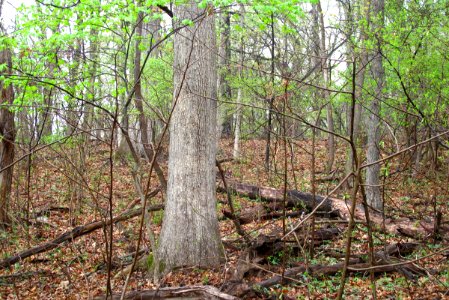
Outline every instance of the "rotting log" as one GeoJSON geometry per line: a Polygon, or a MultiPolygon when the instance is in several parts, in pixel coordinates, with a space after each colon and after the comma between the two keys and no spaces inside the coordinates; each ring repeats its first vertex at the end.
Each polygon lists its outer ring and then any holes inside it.
{"type": "MultiPolygon", "coordinates": [[[[278,233],[272,233],[268,235],[260,234],[252,243],[250,249],[255,252],[255,256],[267,256],[272,255],[279,251],[283,249],[285,245],[281,238],[282,238],[282,232],[278,233]]],[[[313,238],[314,242],[318,245],[327,240],[331,240],[339,235],[342,231],[338,228],[322,228],[314,231],[313,238]]],[[[300,242],[306,239],[310,242],[313,235],[305,233],[298,233],[295,238],[284,241],[291,244],[292,248],[298,248],[296,237],[300,242]]]]}
{"type": "MultiPolygon", "coordinates": [[[[396,243],[387,247],[385,251],[379,251],[374,254],[375,258],[375,263],[378,267],[374,271],[375,273],[392,272],[400,272],[408,277],[411,275],[426,275],[421,271],[412,264],[405,264],[401,266],[388,265],[392,263],[390,259],[397,256],[410,254],[417,248],[419,244],[413,243],[396,243]]],[[[342,270],[345,263],[341,262],[331,265],[325,265],[299,266],[286,270],[285,277],[290,277],[294,278],[298,275],[308,271],[308,273],[315,277],[324,276],[331,276],[342,270]]],[[[359,271],[350,269],[358,269],[370,267],[370,265],[360,257],[351,259],[349,264],[350,268],[349,271],[354,273],[359,271]]],[[[275,276],[257,284],[258,286],[265,287],[269,287],[279,283],[282,279],[281,276],[275,276]]]]}
{"type": "MultiPolygon", "coordinates": [[[[256,263],[257,264],[264,262],[266,258],[277,253],[285,249],[285,245],[281,238],[281,233],[272,232],[271,234],[267,235],[261,234],[253,241],[249,248],[244,251],[240,256],[241,257],[238,261],[237,265],[228,269],[227,272],[232,282],[238,282],[242,281],[246,273],[252,270],[258,270],[256,263]]],[[[314,242],[318,244],[326,240],[329,240],[339,235],[341,229],[337,228],[323,228],[315,231],[315,237],[314,242]]],[[[298,248],[297,242],[296,238],[301,239],[308,238],[308,239],[312,238],[306,234],[298,234],[294,240],[285,242],[291,243],[291,249],[298,248]]]]}
{"type": "MultiPolygon", "coordinates": [[[[374,226],[383,231],[393,234],[397,234],[413,238],[417,240],[425,240],[434,235],[434,223],[423,220],[416,220],[409,218],[401,218],[395,219],[392,217],[385,217],[385,223],[381,214],[373,211],[370,214],[371,221],[374,226]]],[[[228,188],[233,192],[251,199],[256,199],[272,203],[272,205],[282,207],[283,199],[283,190],[266,187],[260,187],[253,185],[240,183],[228,180],[228,188]]],[[[335,198],[316,195],[316,205],[320,206],[319,211],[326,212],[333,216],[336,216],[344,220],[350,220],[349,204],[343,200],[335,198]]],[[[286,202],[287,207],[295,207],[300,209],[313,210],[314,206],[313,195],[310,193],[301,192],[296,190],[288,190],[286,202]]],[[[355,219],[365,221],[365,213],[362,205],[357,205],[355,211],[355,219]]],[[[442,225],[439,231],[442,239],[449,240],[449,225],[442,225]]],[[[219,186],[218,191],[223,192],[223,188],[219,186]]]]}
{"type": "MultiPolygon", "coordinates": [[[[212,286],[185,286],[183,287],[172,287],[162,288],[155,290],[146,290],[134,291],[127,293],[123,299],[128,300],[137,300],[178,299],[188,299],[192,300],[209,299],[237,300],[238,298],[222,292],[216,288],[212,286]]],[[[108,299],[115,300],[121,299],[121,294],[114,294],[112,298],[108,298],[108,299]]],[[[102,300],[107,298],[104,296],[94,298],[94,300],[102,300]]]]}
{"type": "MultiPolygon", "coordinates": [[[[281,189],[277,189],[266,187],[261,187],[253,185],[235,182],[235,181],[228,180],[228,187],[233,192],[251,199],[258,199],[264,201],[274,202],[274,204],[278,204],[280,209],[282,208],[283,200],[283,192],[281,189]]],[[[287,207],[296,207],[311,210],[314,206],[313,195],[310,193],[301,192],[296,190],[287,190],[287,207]]],[[[322,211],[330,212],[333,210],[331,199],[327,199],[321,206],[322,211]]],[[[324,200],[323,196],[316,195],[316,204],[320,203],[324,200]]],[[[227,192],[221,185],[216,188],[220,192],[227,192]]]]}
{"type": "MultiPolygon", "coordinates": [[[[80,226],[75,227],[75,228],[60,235],[51,241],[42,244],[28,249],[21,252],[17,254],[0,261],[0,269],[8,267],[14,264],[34,255],[48,251],[57,247],[61,244],[67,241],[72,241],[77,238],[109,225],[111,224],[110,219],[105,221],[98,221],[88,224],[80,226]]],[[[137,208],[135,209],[129,210],[119,215],[112,220],[113,224],[120,222],[133,218],[142,214],[142,208],[137,208]]],[[[156,211],[161,210],[165,207],[161,204],[157,205],[149,206],[148,211],[156,211]]]]}
{"type": "MultiPolygon", "coordinates": [[[[311,265],[307,266],[303,265],[291,268],[285,270],[283,278],[281,275],[276,275],[260,282],[252,284],[242,283],[241,280],[234,282],[230,282],[225,286],[224,291],[231,293],[238,297],[248,296],[249,293],[260,292],[262,288],[268,288],[282,282],[284,284],[296,280],[302,281],[303,272],[307,272],[310,276],[318,277],[323,276],[332,276],[342,270],[344,263],[340,262],[332,265],[311,265]]],[[[397,243],[387,246],[385,250],[376,252],[375,255],[377,268],[373,270],[375,273],[392,272],[400,272],[408,277],[425,275],[422,271],[410,262],[400,266],[393,265],[391,261],[398,262],[396,257],[411,254],[420,245],[416,243],[397,243]]],[[[350,268],[349,271],[353,273],[360,272],[352,269],[366,268],[371,266],[362,257],[350,258],[349,264],[350,268]]]]}
{"type": "MultiPolygon", "coordinates": [[[[250,208],[243,211],[236,215],[237,219],[241,225],[248,224],[257,221],[271,220],[271,219],[283,217],[284,213],[281,211],[268,211],[263,207],[253,207],[255,208],[250,208]]],[[[294,211],[292,212],[286,212],[284,217],[295,217],[299,216],[304,212],[300,211],[294,211]]],[[[222,212],[224,217],[231,219],[235,216],[229,211],[223,209],[222,212]]]]}

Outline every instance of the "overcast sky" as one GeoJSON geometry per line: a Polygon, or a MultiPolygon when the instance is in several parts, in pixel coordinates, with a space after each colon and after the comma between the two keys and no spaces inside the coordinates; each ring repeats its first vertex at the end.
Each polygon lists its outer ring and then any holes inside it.
{"type": "Polygon", "coordinates": [[[22,3],[25,4],[29,4],[34,3],[34,0],[5,0],[2,11],[2,18],[5,26],[8,30],[9,31],[13,25],[16,12],[16,8],[20,6],[22,3]]]}

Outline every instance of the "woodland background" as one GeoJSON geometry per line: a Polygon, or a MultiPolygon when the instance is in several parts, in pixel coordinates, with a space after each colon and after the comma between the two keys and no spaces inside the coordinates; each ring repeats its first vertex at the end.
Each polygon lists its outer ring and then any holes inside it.
{"type": "Polygon", "coordinates": [[[13,299],[120,297],[127,299],[185,296],[203,298],[356,299],[443,299],[449,297],[448,199],[449,175],[449,89],[447,48],[449,44],[449,1],[392,0],[285,1],[271,0],[236,1],[38,0],[19,6],[14,17],[5,14],[14,3],[0,0],[1,33],[0,54],[0,298],[13,299]],[[197,209],[176,210],[187,202],[197,209]],[[203,240],[194,234],[205,231],[203,240]]]}

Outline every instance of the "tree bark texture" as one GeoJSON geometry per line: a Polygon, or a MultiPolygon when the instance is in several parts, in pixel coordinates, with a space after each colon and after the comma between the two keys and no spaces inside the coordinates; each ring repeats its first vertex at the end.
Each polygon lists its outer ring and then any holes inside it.
{"type": "MultiPolygon", "coordinates": [[[[362,109],[362,107],[360,103],[362,99],[362,94],[365,78],[366,67],[368,63],[368,55],[365,47],[361,47],[360,52],[357,54],[356,46],[352,43],[350,43],[348,48],[347,60],[349,61],[354,60],[358,65],[357,71],[355,75],[355,98],[357,102],[353,108],[348,106],[347,115],[347,135],[350,136],[352,131],[354,142],[358,144],[360,137],[360,124],[362,109]],[[354,120],[351,120],[352,117],[351,110],[354,109],[354,120]],[[352,123],[353,128],[350,127],[352,123]]],[[[350,24],[353,24],[357,14],[351,6],[344,6],[345,16],[350,24]]],[[[354,171],[354,159],[352,151],[348,150],[346,165],[346,173],[350,173],[354,171]]],[[[364,45],[366,41],[366,30],[363,26],[360,30],[360,44],[364,45]]],[[[369,19],[368,10],[367,5],[362,5],[362,16],[369,19]]],[[[349,25],[347,31],[348,38],[352,37],[355,33],[355,29],[350,25],[349,25]]],[[[353,187],[353,179],[348,179],[348,187],[353,187]]]]}
{"type": "Polygon", "coordinates": [[[181,20],[194,20],[195,25],[184,27],[175,34],[174,41],[174,109],[170,126],[170,139],[168,169],[169,169],[166,206],[159,243],[158,254],[160,272],[164,273],[176,267],[189,266],[198,266],[205,267],[219,265],[222,253],[216,209],[215,182],[216,175],[215,166],[216,144],[216,88],[217,84],[216,63],[216,45],[214,15],[208,15],[209,7],[203,12],[193,0],[184,5],[180,5],[175,8],[175,15],[181,20]]]}
{"type": "Polygon", "coordinates": [[[273,111],[273,106],[275,98],[275,43],[274,16],[271,12],[271,45],[270,49],[271,55],[271,89],[268,100],[268,117],[266,131],[266,138],[265,161],[265,168],[268,172],[270,169],[270,158],[271,136],[272,131],[273,111]]]}
{"type": "MultiPolygon", "coordinates": [[[[240,159],[240,145],[241,125],[242,113],[243,107],[241,103],[242,101],[242,87],[239,87],[237,94],[235,118],[234,142],[233,155],[234,159],[240,159]]],[[[244,44],[243,37],[240,37],[239,54],[239,65],[237,69],[238,75],[241,81],[243,73],[244,53],[244,44]]],[[[240,8],[241,13],[239,22],[242,29],[244,26],[244,7],[241,3],[240,8]]]]}
{"type": "MultiPolygon", "coordinates": [[[[318,39],[317,44],[319,44],[320,52],[322,75],[323,82],[326,89],[330,87],[329,68],[329,63],[327,59],[326,38],[325,26],[324,21],[324,17],[320,1],[316,3],[317,9],[315,10],[318,15],[317,18],[319,21],[319,27],[320,33],[321,34],[317,35],[318,39]]],[[[334,164],[335,156],[335,142],[333,134],[334,130],[333,111],[329,90],[323,90],[323,97],[325,102],[329,101],[326,106],[327,110],[327,127],[330,132],[328,135],[327,145],[328,157],[326,168],[326,172],[331,172],[332,168],[334,164]]]]}
{"type": "MultiPolygon", "coordinates": [[[[380,140],[380,120],[379,116],[380,110],[380,99],[384,83],[384,71],[382,61],[382,57],[380,51],[381,43],[380,39],[381,35],[380,31],[383,27],[384,9],[384,0],[373,0],[372,2],[371,31],[375,34],[377,43],[375,45],[375,49],[373,53],[371,70],[373,78],[376,83],[375,90],[375,96],[372,100],[370,106],[370,113],[367,125],[367,138],[368,146],[366,155],[368,164],[373,162],[379,160],[380,156],[379,144],[380,140]]],[[[381,196],[380,181],[380,164],[375,164],[367,168],[366,175],[366,189],[367,201],[370,206],[378,210],[382,210],[383,205],[381,196]]]]}
{"type": "MultiPolygon", "coordinates": [[[[222,13],[220,25],[223,28],[220,36],[219,59],[220,71],[218,80],[220,100],[230,101],[232,97],[232,92],[231,87],[226,76],[230,73],[231,49],[231,13],[229,10],[222,13]]],[[[220,104],[218,108],[219,125],[218,128],[218,140],[222,134],[227,137],[231,136],[232,130],[232,115],[230,115],[228,110],[224,104],[220,104]]]]}
{"type": "Polygon", "coordinates": [[[240,142],[241,126],[242,110],[243,108],[241,103],[242,99],[242,90],[239,86],[237,94],[237,105],[235,115],[235,122],[234,139],[233,158],[237,160],[240,159],[241,154],[240,151],[240,142]]]}
{"type": "MultiPolygon", "coordinates": [[[[4,81],[0,81],[0,105],[2,106],[0,110],[0,169],[10,165],[12,166],[0,173],[0,227],[8,224],[10,219],[9,216],[9,207],[13,170],[12,164],[14,160],[14,143],[16,133],[14,119],[14,113],[9,110],[9,106],[13,104],[14,98],[14,93],[12,85],[6,85],[4,81]]],[[[11,53],[8,48],[4,50],[0,51],[0,66],[4,65],[8,66],[0,74],[1,75],[11,75],[12,66],[11,53]]]]}

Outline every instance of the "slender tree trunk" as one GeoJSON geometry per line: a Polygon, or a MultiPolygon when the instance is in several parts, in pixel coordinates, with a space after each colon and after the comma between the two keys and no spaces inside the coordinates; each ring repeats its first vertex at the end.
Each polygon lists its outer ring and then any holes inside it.
{"type": "MultiPolygon", "coordinates": [[[[41,125],[42,128],[37,128],[37,130],[41,132],[41,137],[40,135],[39,140],[43,137],[48,137],[52,135],[52,119],[53,121],[52,106],[53,89],[54,88],[50,87],[49,88],[45,88],[43,91],[44,100],[43,105],[44,105],[43,110],[40,117],[41,125]]],[[[51,78],[53,76],[54,68],[54,64],[50,62],[49,67],[49,71],[47,76],[51,78]]]]}
{"type": "MultiPolygon", "coordinates": [[[[370,105],[370,113],[367,126],[367,140],[368,146],[366,158],[368,164],[379,160],[380,156],[379,146],[380,138],[380,120],[379,116],[380,110],[380,98],[382,95],[382,91],[384,84],[384,70],[382,62],[382,57],[380,52],[382,32],[384,13],[384,0],[372,0],[372,15],[371,19],[372,23],[371,30],[376,36],[376,48],[373,53],[371,70],[376,83],[375,92],[375,96],[370,105]]],[[[380,164],[375,164],[367,168],[366,173],[366,185],[367,183],[366,193],[368,204],[375,209],[382,210],[383,205],[382,201],[380,185],[380,164]]]]}
{"type": "MultiPolygon", "coordinates": [[[[6,85],[4,81],[0,81],[0,102],[1,106],[0,113],[0,133],[1,137],[0,148],[0,168],[2,169],[8,166],[11,166],[0,172],[0,228],[8,225],[10,220],[9,215],[9,206],[12,182],[14,154],[14,143],[16,133],[14,119],[14,113],[9,110],[9,105],[12,105],[14,100],[14,93],[12,85],[6,85]]],[[[1,76],[7,75],[11,75],[12,65],[11,56],[11,52],[8,48],[4,50],[0,51],[0,65],[5,65],[8,67],[0,73],[1,76]]]]}
{"type": "Polygon", "coordinates": [[[199,8],[195,1],[191,1],[186,4],[175,7],[175,14],[179,20],[189,19],[196,20],[194,26],[187,26],[176,33],[174,37],[174,109],[170,125],[169,170],[166,207],[158,247],[158,258],[160,262],[156,267],[163,273],[180,266],[200,266],[205,267],[219,265],[222,255],[222,250],[217,219],[215,191],[216,119],[217,76],[216,71],[216,45],[214,15],[207,13],[212,10],[209,5],[204,11],[199,8]]]}
{"type": "MultiPolygon", "coordinates": [[[[228,11],[222,13],[222,16],[220,21],[222,28],[221,36],[220,41],[221,45],[219,49],[219,59],[220,71],[218,80],[220,100],[224,100],[229,101],[232,97],[232,91],[228,81],[226,77],[230,72],[229,66],[231,59],[231,31],[230,33],[231,27],[230,28],[231,13],[228,11]]],[[[218,137],[220,138],[221,134],[223,133],[225,137],[229,137],[232,132],[232,115],[228,115],[228,112],[224,104],[220,104],[218,107],[218,122],[220,123],[218,127],[218,137]]]]}
{"type": "MultiPolygon", "coordinates": [[[[90,59],[89,74],[90,76],[88,90],[87,89],[88,97],[87,95],[88,102],[94,103],[96,100],[96,95],[97,93],[95,85],[97,78],[97,62],[99,54],[98,51],[98,32],[96,29],[92,28],[90,32],[91,39],[90,40],[90,59]]],[[[83,136],[83,142],[86,149],[83,160],[86,154],[87,156],[89,152],[89,142],[90,138],[93,134],[92,130],[94,126],[94,106],[86,102],[84,112],[84,117],[82,127],[84,131],[83,136]]],[[[84,55],[87,56],[87,54],[84,55]]]]}
{"type": "MultiPolygon", "coordinates": [[[[51,136],[52,132],[52,127],[53,115],[52,111],[54,87],[50,86],[43,86],[42,89],[43,100],[40,108],[38,112],[38,120],[37,124],[35,124],[37,136],[37,141],[42,143],[46,140],[42,141],[42,137],[47,137],[51,136]]],[[[48,68],[48,72],[46,73],[46,77],[53,78],[58,54],[58,47],[51,49],[52,55],[52,59],[47,64],[48,68]]],[[[46,37],[49,30],[50,35],[58,34],[60,33],[59,26],[52,26],[51,28],[43,27],[41,29],[41,34],[46,37]]],[[[38,8],[39,13],[43,13],[41,7],[38,8]]]]}
{"type": "MultiPolygon", "coordinates": [[[[350,42],[347,57],[347,61],[358,60],[358,68],[355,77],[355,97],[356,101],[354,105],[354,120],[352,121],[351,109],[347,109],[347,135],[349,136],[352,132],[355,145],[358,145],[360,137],[360,125],[362,110],[360,103],[362,99],[362,94],[365,77],[366,69],[368,62],[368,54],[365,46],[361,47],[358,59],[357,58],[356,48],[354,44],[350,42]],[[349,127],[352,123],[353,128],[349,127]]],[[[353,26],[355,13],[352,7],[344,7],[345,14],[349,24],[348,32],[347,34],[349,38],[353,38],[354,31],[353,26]]],[[[346,173],[352,173],[355,164],[353,156],[353,153],[350,148],[348,151],[346,165],[346,173]]],[[[366,30],[363,26],[361,29],[359,44],[364,45],[366,41],[366,30]]],[[[369,5],[365,3],[362,6],[362,16],[369,19],[369,5]]],[[[353,179],[347,179],[348,187],[352,187],[353,183],[353,179]]]]}
{"type": "Polygon", "coordinates": [[[237,106],[235,114],[235,122],[234,139],[233,158],[236,160],[240,159],[240,141],[241,121],[242,107],[241,103],[242,99],[242,91],[241,87],[238,88],[237,97],[237,106]]]}
{"type": "MultiPolygon", "coordinates": [[[[148,123],[147,118],[144,111],[143,104],[143,99],[141,79],[141,56],[140,41],[141,41],[144,16],[143,12],[140,12],[138,16],[136,31],[135,57],[134,64],[135,95],[135,104],[139,114],[138,118],[139,122],[140,138],[145,154],[150,161],[153,159],[154,152],[151,144],[148,137],[148,123]]],[[[154,169],[157,175],[161,185],[164,191],[166,190],[167,184],[162,170],[157,161],[155,159],[154,164],[154,169]]]]}
{"type": "MultiPolygon", "coordinates": [[[[325,88],[328,88],[330,84],[329,64],[327,59],[326,38],[323,13],[320,0],[316,3],[319,23],[320,32],[319,39],[321,64],[322,72],[322,76],[325,88]]],[[[334,135],[331,133],[329,133],[327,143],[328,158],[326,167],[326,171],[329,172],[331,171],[334,163],[335,157],[335,144],[334,135]]],[[[330,132],[334,132],[334,126],[332,106],[331,102],[326,104],[327,112],[327,127],[330,132]]],[[[330,101],[330,92],[327,90],[323,90],[323,97],[325,102],[330,101]]]]}
{"type": "Polygon", "coordinates": [[[268,172],[270,169],[270,151],[271,143],[272,121],[272,115],[273,107],[275,96],[275,88],[274,84],[275,80],[274,74],[275,70],[275,42],[274,19],[274,15],[272,12],[271,17],[271,62],[271,95],[268,94],[269,98],[268,121],[266,129],[266,139],[265,162],[265,168],[268,172]]]}
{"type": "MultiPolygon", "coordinates": [[[[241,103],[242,101],[242,88],[243,87],[239,86],[237,94],[237,105],[235,115],[234,143],[233,156],[236,160],[240,158],[240,143],[241,123],[242,111],[243,107],[241,103]]],[[[237,70],[239,76],[241,82],[242,76],[243,67],[244,59],[244,45],[243,38],[241,35],[239,46],[239,64],[237,70]]],[[[242,29],[244,25],[244,7],[241,3],[240,8],[240,17],[239,22],[242,29]]]]}

